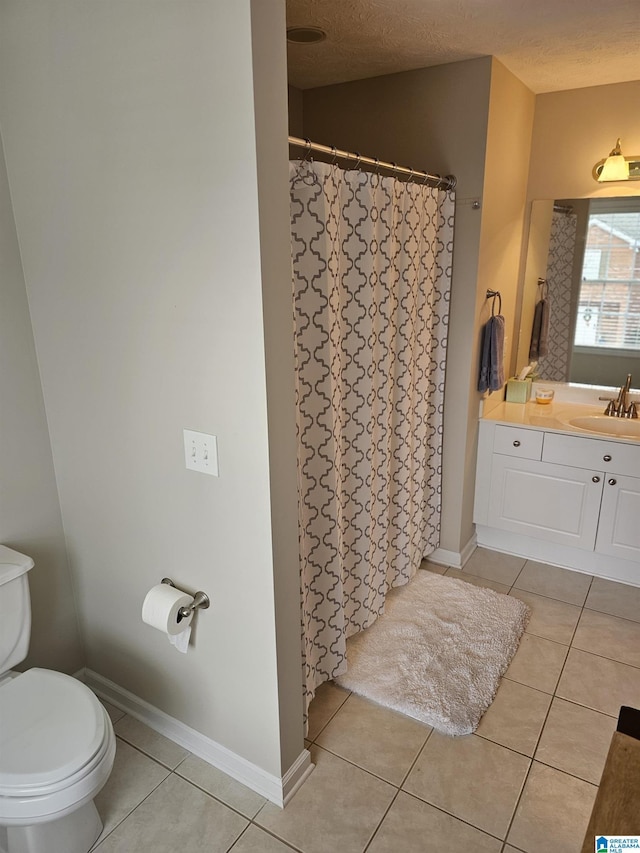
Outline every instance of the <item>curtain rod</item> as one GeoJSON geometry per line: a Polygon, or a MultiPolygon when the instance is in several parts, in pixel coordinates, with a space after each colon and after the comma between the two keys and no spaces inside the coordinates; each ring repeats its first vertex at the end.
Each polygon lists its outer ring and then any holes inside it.
{"type": "Polygon", "coordinates": [[[553,211],[562,213],[569,214],[573,213],[573,206],[569,205],[565,205],[553,204],[553,211]]]}
{"type": "Polygon", "coordinates": [[[408,176],[409,179],[421,179],[424,184],[446,190],[453,190],[457,182],[456,176],[451,175],[445,176],[435,175],[401,166],[388,162],[339,149],[335,147],[312,142],[308,139],[288,136],[289,145],[304,148],[309,152],[316,152],[329,155],[338,158],[356,162],[356,168],[362,163],[389,171],[395,174],[408,176]]]}

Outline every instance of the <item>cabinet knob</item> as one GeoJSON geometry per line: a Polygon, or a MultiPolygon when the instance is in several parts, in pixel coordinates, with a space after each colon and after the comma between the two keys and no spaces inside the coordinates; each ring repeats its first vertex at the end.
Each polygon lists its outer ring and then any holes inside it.
{"type": "Polygon", "coordinates": [[[610,462],[612,459],[611,455],[608,454],[603,456],[603,461],[608,462],[610,462]]]}
{"type": "Polygon", "coordinates": [[[617,481],[616,479],[612,478],[608,480],[608,484],[612,486],[616,485],[617,481]]]}
{"type": "Polygon", "coordinates": [[[513,446],[515,447],[519,447],[521,444],[522,443],[518,440],[514,440],[513,442],[513,446]]]}
{"type": "Polygon", "coordinates": [[[598,476],[593,476],[592,478],[592,482],[596,483],[600,482],[600,477],[598,476]]]}

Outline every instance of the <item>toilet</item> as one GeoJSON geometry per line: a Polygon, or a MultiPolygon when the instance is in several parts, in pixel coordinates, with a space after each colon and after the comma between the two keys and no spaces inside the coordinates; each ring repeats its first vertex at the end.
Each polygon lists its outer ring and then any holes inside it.
{"type": "Polygon", "coordinates": [[[115,737],[109,716],[94,694],[78,679],[52,670],[33,668],[21,673],[10,670],[26,658],[30,639],[31,613],[27,572],[34,566],[33,559],[0,544],[0,853],[88,853],[103,828],[93,800],[109,778],[115,755],[115,737]]]}

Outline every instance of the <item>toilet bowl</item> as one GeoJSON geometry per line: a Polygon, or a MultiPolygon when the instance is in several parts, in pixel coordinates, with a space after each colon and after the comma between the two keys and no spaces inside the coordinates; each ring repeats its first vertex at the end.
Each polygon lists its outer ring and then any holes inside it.
{"type": "MultiPolygon", "coordinates": [[[[115,738],[111,721],[104,708],[92,692],[77,679],[55,671],[35,668],[19,673],[0,668],[0,853],[88,853],[103,828],[93,800],[109,778],[115,755],[115,738]]],[[[5,630],[0,639],[9,652],[4,659],[14,663],[26,654],[24,639],[24,593],[26,588],[28,612],[28,590],[25,571],[20,574],[6,565],[9,558],[15,563],[20,556],[0,544],[0,621],[8,598],[15,606],[17,590],[9,587],[22,580],[22,619],[13,618],[14,632],[21,642],[8,645],[5,630]],[[11,582],[2,580],[12,574],[11,582]]],[[[27,613],[27,641],[31,614],[27,613]]]]}

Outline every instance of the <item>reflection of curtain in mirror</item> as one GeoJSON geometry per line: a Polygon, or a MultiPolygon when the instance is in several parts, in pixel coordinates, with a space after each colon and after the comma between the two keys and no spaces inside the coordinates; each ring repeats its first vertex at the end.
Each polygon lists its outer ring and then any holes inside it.
{"type": "Polygon", "coordinates": [[[549,311],[548,355],[540,359],[538,370],[539,375],[550,381],[567,381],[572,343],[570,339],[571,327],[571,294],[577,218],[575,214],[554,211],[552,220],[547,271],[549,311]]]}

